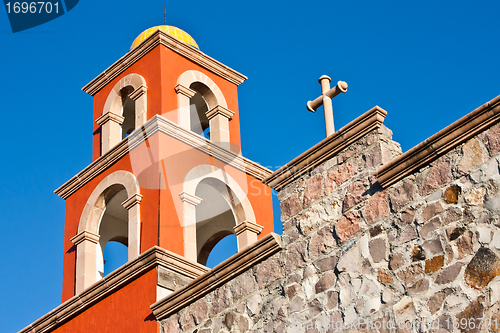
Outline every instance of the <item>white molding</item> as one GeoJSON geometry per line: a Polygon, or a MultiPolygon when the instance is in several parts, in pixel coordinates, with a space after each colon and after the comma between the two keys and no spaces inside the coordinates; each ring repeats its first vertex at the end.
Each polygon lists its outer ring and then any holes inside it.
{"type": "Polygon", "coordinates": [[[255,223],[253,223],[249,221],[245,221],[233,227],[236,236],[237,236],[246,231],[248,231],[256,234],[260,234],[260,233],[264,228],[264,227],[255,223]]]}
{"type": "Polygon", "coordinates": [[[174,88],[177,94],[181,94],[189,98],[192,98],[196,93],[195,91],[181,84],[177,84],[174,88]]]}
{"type": "Polygon", "coordinates": [[[108,121],[112,121],[120,125],[123,124],[125,118],[124,117],[114,113],[110,111],[108,111],[103,114],[103,115],[96,119],[96,123],[101,126],[108,122],[108,121]]]}
{"type": "Polygon", "coordinates": [[[69,240],[75,245],[77,245],[86,240],[88,240],[93,243],[96,244],[99,242],[100,236],[100,235],[87,231],[83,231],[81,232],[69,240]]]}
{"type": "Polygon", "coordinates": [[[139,98],[147,93],[148,86],[142,85],[140,86],[132,92],[129,95],[130,98],[135,101],[139,98]]]}
{"type": "Polygon", "coordinates": [[[88,84],[81,89],[93,96],[100,90],[126,70],[132,65],[157,46],[162,45],[175,52],[206,69],[237,85],[245,81],[247,77],[196,49],[170,35],[160,30],[159,29],[135,48],[126,53],[126,54],[88,84]]]}
{"type": "Polygon", "coordinates": [[[140,128],[135,130],[105,154],[98,158],[83,170],[57,189],[54,192],[62,198],[66,199],[98,175],[104,171],[136,147],[158,132],[168,135],[197,149],[233,167],[250,175],[260,181],[271,176],[273,172],[257,163],[224,148],[197,134],[189,130],[183,129],[173,122],[159,115],[155,115],[140,128]]]}
{"type": "Polygon", "coordinates": [[[195,206],[201,203],[203,199],[185,192],[181,192],[179,195],[182,202],[186,202],[195,206]]]}
{"type": "Polygon", "coordinates": [[[127,210],[128,210],[134,206],[141,203],[143,196],[140,194],[135,194],[133,195],[122,203],[121,205],[127,210]]]}
{"type": "Polygon", "coordinates": [[[232,111],[220,105],[216,105],[216,106],[207,112],[206,113],[207,118],[210,120],[214,118],[215,116],[220,115],[226,118],[231,119],[231,118],[235,113],[232,111]]]}

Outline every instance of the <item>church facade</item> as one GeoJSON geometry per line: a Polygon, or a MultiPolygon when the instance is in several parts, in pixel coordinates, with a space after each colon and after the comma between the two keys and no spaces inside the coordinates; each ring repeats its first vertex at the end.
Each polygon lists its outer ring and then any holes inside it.
{"type": "MultiPolygon", "coordinates": [[[[82,89],[94,97],[93,162],[55,192],[66,201],[64,268],[62,304],[20,332],[428,332],[479,332],[500,331],[500,141],[500,95],[403,154],[383,121],[387,112],[376,106],[274,172],[240,155],[240,148],[237,86],[247,78],[198,50],[196,43],[185,31],[162,25],[145,31],[134,42],[130,51],[82,89]],[[209,253],[219,241],[231,233],[237,236],[238,252],[211,270],[205,266],[209,253]],[[120,242],[128,247],[128,261],[115,271],[105,274],[104,249],[108,242],[120,242]],[[281,204],[282,236],[274,234],[271,189],[276,189],[281,204]]],[[[323,88],[323,102],[328,90],[323,88]]]]}

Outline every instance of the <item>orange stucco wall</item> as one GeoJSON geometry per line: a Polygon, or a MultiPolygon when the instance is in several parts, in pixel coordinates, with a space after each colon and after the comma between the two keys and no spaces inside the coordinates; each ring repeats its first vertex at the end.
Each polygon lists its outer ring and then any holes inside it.
{"type": "Polygon", "coordinates": [[[157,273],[156,269],[152,269],[130,283],[103,299],[61,326],[52,331],[58,333],[76,333],[123,332],[146,333],[154,333],[159,332],[159,327],[153,314],[149,306],[156,301],[156,285],[157,273]]]}

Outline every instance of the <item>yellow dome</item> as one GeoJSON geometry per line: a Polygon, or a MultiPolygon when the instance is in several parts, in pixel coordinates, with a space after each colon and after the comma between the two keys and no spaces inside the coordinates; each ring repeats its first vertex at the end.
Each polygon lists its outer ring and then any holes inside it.
{"type": "Polygon", "coordinates": [[[159,29],[172,36],[198,49],[200,49],[195,41],[189,34],[182,30],[176,27],[172,26],[163,25],[161,26],[156,26],[148,29],[142,32],[134,41],[131,46],[131,49],[135,48],[139,44],[152,34],[159,29]]]}

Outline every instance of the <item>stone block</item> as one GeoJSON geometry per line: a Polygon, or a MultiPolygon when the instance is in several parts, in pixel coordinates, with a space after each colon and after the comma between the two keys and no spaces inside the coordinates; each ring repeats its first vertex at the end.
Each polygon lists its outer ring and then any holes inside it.
{"type": "Polygon", "coordinates": [[[432,273],[437,271],[444,266],[444,255],[439,255],[425,262],[425,273],[428,274],[432,273]]]}
{"type": "Polygon", "coordinates": [[[407,224],[413,223],[416,212],[415,209],[411,208],[408,208],[404,211],[401,214],[401,218],[400,216],[401,221],[407,224]]]}
{"type": "Polygon", "coordinates": [[[364,259],[368,258],[370,254],[369,251],[369,238],[368,234],[364,234],[361,238],[360,240],[360,244],[361,252],[364,259]]]}
{"type": "Polygon", "coordinates": [[[413,302],[411,297],[405,296],[400,300],[400,301],[393,306],[394,313],[396,321],[397,324],[406,322],[407,321],[413,322],[416,318],[416,310],[413,302]]]}
{"type": "Polygon", "coordinates": [[[404,266],[405,263],[403,258],[403,254],[401,253],[394,253],[396,254],[392,254],[390,259],[389,266],[392,270],[396,270],[403,266],[404,266]]]}
{"type": "Polygon", "coordinates": [[[301,290],[301,289],[300,285],[296,284],[294,284],[286,288],[286,294],[287,296],[290,300],[294,298],[301,290]]]}
{"type": "Polygon", "coordinates": [[[332,191],[343,183],[354,175],[356,169],[352,165],[348,163],[344,163],[338,168],[334,170],[328,172],[327,177],[325,180],[325,185],[326,195],[332,191]]]}
{"type": "Polygon", "coordinates": [[[380,269],[378,273],[378,279],[382,284],[387,285],[388,285],[393,283],[393,279],[389,271],[385,269],[380,269]]]}
{"type": "Polygon", "coordinates": [[[336,306],[337,308],[339,298],[339,294],[337,291],[333,291],[331,290],[327,292],[327,302],[326,307],[330,310],[335,308],[336,306]]]}
{"type": "Polygon", "coordinates": [[[460,272],[461,268],[463,267],[463,263],[458,262],[444,269],[437,278],[436,277],[435,283],[440,285],[449,283],[455,280],[460,272]]]}
{"type": "Polygon", "coordinates": [[[470,192],[470,193],[464,196],[465,200],[468,204],[473,205],[483,205],[485,200],[486,190],[485,188],[481,187],[479,188],[473,188],[470,192]]]}
{"type": "Polygon", "coordinates": [[[489,129],[486,133],[485,138],[486,147],[487,147],[489,151],[491,156],[493,156],[499,153],[500,151],[500,126],[497,124],[489,129]]]}
{"type": "Polygon", "coordinates": [[[445,218],[444,216],[443,220],[443,224],[447,225],[453,222],[458,221],[462,218],[462,211],[457,207],[451,207],[446,210],[445,218]]]}
{"type": "Polygon", "coordinates": [[[422,213],[419,219],[420,222],[425,222],[444,211],[443,207],[442,206],[439,202],[435,202],[433,203],[428,205],[424,208],[422,213]]]}
{"type": "Polygon", "coordinates": [[[461,313],[457,314],[456,318],[459,322],[463,319],[465,319],[467,323],[464,328],[460,327],[460,331],[464,333],[472,333],[481,332],[484,326],[480,328],[480,322],[482,321],[484,312],[484,306],[483,304],[485,299],[484,296],[480,296],[468,305],[461,313]],[[474,322],[474,324],[471,323],[474,322]]]}
{"type": "Polygon", "coordinates": [[[323,177],[318,174],[311,177],[305,182],[304,199],[304,208],[309,206],[311,203],[319,198],[323,195],[323,177]]]}
{"type": "Polygon", "coordinates": [[[384,191],[374,195],[365,202],[364,215],[366,219],[369,224],[373,223],[377,218],[384,217],[388,215],[389,211],[387,200],[387,193],[384,191]]]}
{"type": "Polygon", "coordinates": [[[444,301],[447,296],[453,293],[453,290],[449,288],[446,288],[442,290],[438,292],[437,292],[428,299],[427,305],[431,314],[432,315],[436,313],[441,307],[444,301]]]}
{"type": "Polygon", "coordinates": [[[420,194],[423,195],[428,193],[433,190],[434,190],[451,181],[451,172],[450,163],[446,156],[443,156],[432,163],[429,171],[427,175],[424,179],[422,185],[418,187],[420,187],[420,194]]]}
{"type": "Polygon", "coordinates": [[[348,189],[347,194],[343,202],[343,212],[347,211],[353,206],[365,199],[369,185],[368,181],[356,181],[350,185],[348,189]]]}
{"type": "Polygon", "coordinates": [[[382,229],[381,225],[377,225],[375,226],[371,228],[370,228],[369,232],[371,237],[375,237],[382,233],[382,229]]]}
{"type": "Polygon", "coordinates": [[[441,222],[439,217],[436,217],[425,223],[421,229],[420,233],[421,237],[425,238],[432,232],[437,229],[441,226],[441,222]]]}
{"type": "Polygon", "coordinates": [[[453,241],[460,237],[465,231],[466,230],[465,227],[460,226],[456,226],[446,230],[446,231],[449,241],[453,241]]]}
{"type": "Polygon", "coordinates": [[[458,203],[459,196],[461,195],[461,187],[455,184],[446,188],[444,192],[442,197],[444,202],[448,204],[454,204],[458,203]]]}
{"type": "Polygon", "coordinates": [[[491,229],[488,227],[479,227],[478,226],[477,231],[479,235],[479,242],[483,244],[489,244],[491,241],[491,229]]]}
{"type": "Polygon", "coordinates": [[[480,164],[484,162],[483,150],[479,142],[474,137],[464,144],[462,148],[463,154],[458,166],[459,170],[465,173],[472,167],[476,165],[480,164]]]}
{"type": "Polygon", "coordinates": [[[297,244],[290,246],[285,253],[285,269],[288,274],[294,271],[298,268],[305,266],[306,250],[305,242],[301,242],[297,244]]]}
{"type": "Polygon", "coordinates": [[[336,243],[331,226],[327,226],[315,232],[317,233],[312,234],[309,245],[309,253],[311,258],[315,258],[321,254],[327,253],[336,243]]]}
{"type": "Polygon", "coordinates": [[[414,264],[408,267],[409,268],[404,269],[397,273],[397,275],[402,282],[406,285],[410,284],[414,279],[422,273],[422,265],[420,264],[414,264]]]}
{"type": "Polygon", "coordinates": [[[378,238],[370,241],[369,245],[370,251],[373,261],[377,263],[385,259],[386,245],[385,240],[380,238],[378,238]]]}
{"type": "Polygon", "coordinates": [[[297,194],[296,193],[292,195],[287,199],[280,204],[281,210],[281,221],[283,222],[294,216],[302,210],[302,207],[299,199],[297,194]]]}
{"type": "Polygon", "coordinates": [[[422,294],[426,292],[429,288],[430,284],[428,279],[424,278],[422,278],[406,289],[409,294],[417,295],[415,294],[422,294]]]}
{"type": "Polygon", "coordinates": [[[332,256],[317,261],[315,264],[317,268],[318,268],[320,272],[324,272],[326,271],[333,270],[337,264],[338,260],[337,256],[332,256]]]}
{"type": "Polygon", "coordinates": [[[329,289],[334,285],[337,279],[336,275],[332,272],[327,272],[322,276],[316,284],[315,287],[315,291],[316,293],[320,293],[329,289]]]}
{"type": "Polygon", "coordinates": [[[456,242],[456,244],[458,252],[458,258],[459,260],[463,258],[465,256],[472,253],[473,251],[472,236],[473,236],[471,232],[467,230],[456,242]]]}
{"type": "Polygon", "coordinates": [[[339,239],[343,242],[355,234],[360,228],[361,223],[360,216],[359,212],[355,211],[351,211],[346,214],[339,220],[335,226],[335,230],[337,235],[339,239]]]}
{"type": "Polygon", "coordinates": [[[482,246],[476,253],[466,268],[464,275],[465,282],[470,286],[476,289],[481,289],[487,286],[496,276],[500,275],[500,261],[496,254],[488,248],[482,246]]]}
{"type": "Polygon", "coordinates": [[[414,200],[414,195],[416,188],[414,182],[410,180],[405,180],[401,185],[396,187],[389,192],[389,200],[394,211],[399,211],[405,206],[409,203],[414,200]]]}
{"type": "Polygon", "coordinates": [[[416,239],[418,236],[415,230],[412,225],[407,225],[401,232],[399,236],[392,242],[391,243],[395,245],[400,245],[409,241],[416,239]]]}
{"type": "Polygon", "coordinates": [[[338,262],[337,267],[338,272],[346,272],[361,273],[361,259],[359,246],[355,246],[349,250],[341,256],[338,262]]]}
{"type": "Polygon", "coordinates": [[[422,247],[433,255],[441,253],[443,253],[443,248],[441,242],[439,238],[432,240],[428,240],[423,243],[422,247]]]}

